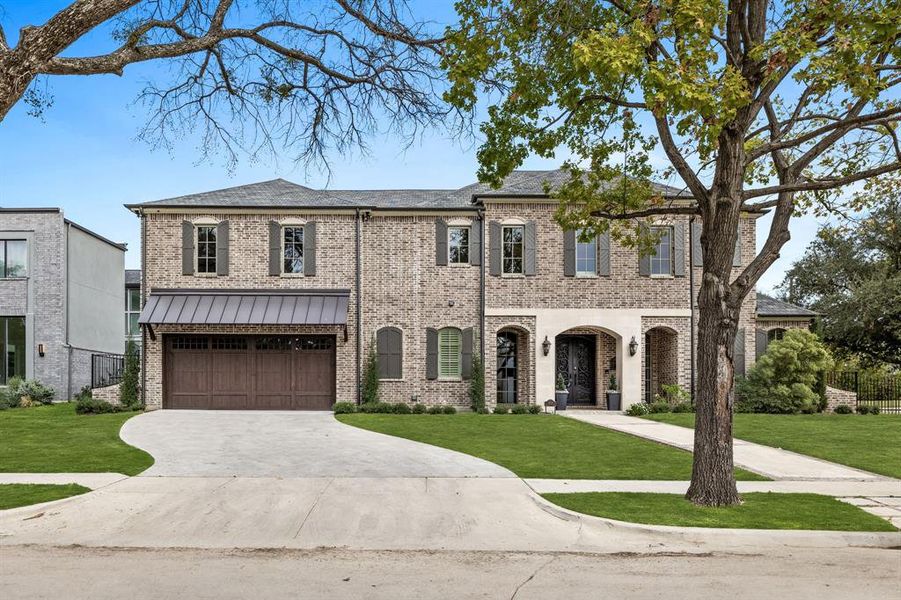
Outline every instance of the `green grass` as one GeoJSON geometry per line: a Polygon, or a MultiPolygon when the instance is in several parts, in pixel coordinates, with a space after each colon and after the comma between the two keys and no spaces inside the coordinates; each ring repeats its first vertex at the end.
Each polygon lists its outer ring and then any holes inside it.
{"type": "Polygon", "coordinates": [[[735,507],[709,508],[699,507],[684,499],[681,495],[660,493],[591,492],[587,493],[559,493],[543,494],[544,498],[557,505],[581,513],[623,521],[657,525],[715,528],[814,530],[858,531],[897,531],[888,521],[831,497],[813,494],[763,493],[743,494],[743,504],[735,507]]]}
{"type": "MultiPolygon", "coordinates": [[[[780,448],[892,477],[901,478],[901,415],[847,415],[825,414],[802,415],[736,414],[734,420],[734,438],[780,448]]],[[[688,427],[694,427],[694,415],[689,413],[647,415],[647,419],[688,427]]]]}
{"type": "Polygon", "coordinates": [[[135,475],[153,465],[153,458],[147,453],[124,443],[118,436],[122,424],[137,413],[119,413],[95,415],[76,415],[74,402],[23,409],[11,409],[0,412],[0,472],[32,472],[39,473],[62,472],[116,472],[128,475],[135,475]]]}
{"type": "MultiPolygon", "coordinates": [[[[525,478],[572,479],[619,479],[690,480],[692,458],[690,453],[678,449],[559,416],[539,415],[481,415],[475,414],[439,415],[346,414],[335,417],[341,422],[366,429],[430,444],[469,454],[498,464],[525,478]]],[[[736,476],[743,480],[764,480],[761,476],[737,469],[736,476]]]]}
{"type": "Polygon", "coordinates": [[[0,510],[2,510],[61,499],[89,492],[91,489],[75,484],[56,485],[52,484],[0,484],[0,510]]]}

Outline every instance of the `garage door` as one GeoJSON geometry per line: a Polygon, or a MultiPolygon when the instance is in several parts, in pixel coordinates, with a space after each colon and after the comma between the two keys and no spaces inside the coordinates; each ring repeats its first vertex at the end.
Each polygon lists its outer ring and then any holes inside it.
{"type": "Polygon", "coordinates": [[[331,336],[217,336],[165,335],[164,408],[193,409],[328,410],[335,403],[335,338],[331,336]]]}

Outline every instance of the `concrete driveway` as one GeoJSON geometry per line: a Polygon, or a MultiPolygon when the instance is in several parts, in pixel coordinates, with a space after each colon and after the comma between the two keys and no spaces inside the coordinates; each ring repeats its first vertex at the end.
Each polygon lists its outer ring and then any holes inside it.
{"type": "Polygon", "coordinates": [[[415,477],[515,477],[511,472],[495,464],[449,450],[347,426],[336,420],[331,412],[205,411],[169,410],[148,413],[129,419],[119,434],[125,442],[149,452],[156,461],[142,476],[209,477],[344,478],[415,477]]]}

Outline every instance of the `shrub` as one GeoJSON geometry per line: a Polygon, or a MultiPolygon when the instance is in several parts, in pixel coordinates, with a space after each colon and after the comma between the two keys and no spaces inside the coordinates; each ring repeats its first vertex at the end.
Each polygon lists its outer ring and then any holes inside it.
{"type": "Polygon", "coordinates": [[[482,407],[475,411],[479,414],[490,414],[491,411],[486,407],[482,407]]]}
{"type": "Polygon", "coordinates": [[[641,402],[630,405],[626,411],[625,411],[627,415],[632,416],[640,416],[648,414],[648,406],[645,402],[641,402]]]}
{"type": "Polygon", "coordinates": [[[505,404],[497,404],[494,409],[494,414],[508,414],[510,410],[509,406],[505,404]]]}
{"type": "Polygon", "coordinates": [[[677,384],[665,384],[660,386],[663,392],[664,393],[655,395],[655,400],[667,402],[671,406],[683,403],[690,403],[691,397],[689,393],[677,384]]]}
{"type": "Polygon", "coordinates": [[[439,405],[433,405],[428,408],[427,413],[430,414],[435,415],[444,413],[443,412],[443,407],[439,405]]]}
{"type": "Polygon", "coordinates": [[[363,404],[375,404],[379,402],[379,380],[377,356],[375,349],[374,344],[370,343],[364,366],[363,378],[361,395],[363,404]]]}
{"type": "Polygon", "coordinates": [[[522,414],[527,414],[528,410],[525,404],[514,404],[511,408],[511,413],[519,415],[522,414]]]}
{"type": "Polygon", "coordinates": [[[836,406],[833,412],[837,414],[851,414],[853,411],[849,405],[845,404],[841,404],[836,406]]]}
{"type": "Polygon", "coordinates": [[[90,385],[85,385],[75,394],[74,399],[76,402],[83,399],[87,399],[92,398],[92,390],[90,385]]]}
{"type": "Polygon", "coordinates": [[[51,404],[55,395],[54,389],[44,385],[35,379],[25,380],[19,377],[13,377],[8,380],[6,389],[4,393],[3,403],[7,404],[11,407],[21,407],[25,408],[40,404],[51,404]]]}
{"type": "Polygon", "coordinates": [[[695,408],[689,400],[685,402],[680,402],[672,406],[672,413],[691,413],[695,412],[695,408]]]}
{"type": "Polygon", "coordinates": [[[351,402],[336,402],[333,407],[334,414],[350,414],[358,412],[356,404],[351,402]]]}
{"type": "Polygon", "coordinates": [[[667,401],[663,400],[656,400],[648,406],[648,412],[652,414],[668,413],[672,411],[671,405],[667,401]]]}
{"type": "Polygon", "coordinates": [[[856,409],[857,413],[862,415],[869,414],[870,412],[870,406],[868,405],[858,405],[856,409]]]}
{"type": "Polygon", "coordinates": [[[412,411],[409,405],[405,403],[397,403],[393,405],[393,412],[396,414],[411,414],[412,411]]]}
{"type": "Polygon", "coordinates": [[[480,412],[485,406],[484,374],[484,370],[479,353],[474,353],[472,359],[472,371],[469,386],[469,396],[471,409],[475,412],[480,412]]]}
{"type": "Polygon", "coordinates": [[[77,401],[75,410],[77,414],[102,414],[120,412],[122,409],[107,402],[102,400],[91,398],[86,398],[77,401]]]}
{"type": "Polygon", "coordinates": [[[540,414],[542,411],[542,407],[539,405],[535,404],[531,404],[529,405],[528,406],[528,412],[531,414],[540,414]]]}
{"type": "Polygon", "coordinates": [[[392,404],[380,402],[368,402],[360,405],[359,412],[364,413],[394,413],[394,408],[392,404]]]}
{"type": "Polygon", "coordinates": [[[449,405],[444,405],[442,409],[443,414],[452,415],[457,413],[457,409],[453,406],[449,405]]]}
{"type": "Polygon", "coordinates": [[[426,414],[428,409],[427,410],[427,406],[421,403],[417,403],[413,405],[412,410],[413,414],[426,414]]]}
{"type": "Polygon", "coordinates": [[[124,369],[119,391],[119,398],[121,406],[133,409],[140,407],[142,403],[139,386],[140,361],[136,346],[132,340],[129,340],[126,349],[124,369]]]}
{"type": "Polygon", "coordinates": [[[765,354],[759,358],[745,380],[738,380],[736,388],[737,399],[736,410],[742,412],[796,414],[802,412],[815,412],[820,407],[820,397],[814,389],[821,374],[832,367],[833,361],[828,351],[816,335],[806,330],[796,329],[786,332],[782,340],[775,341],[769,345],[765,354]]]}
{"type": "Polygon", "coordinates": [[[880,414],[881,410],[879,406],[875,405],[871,405],[870,408],[870,414],[876,415],[880,414]]]}

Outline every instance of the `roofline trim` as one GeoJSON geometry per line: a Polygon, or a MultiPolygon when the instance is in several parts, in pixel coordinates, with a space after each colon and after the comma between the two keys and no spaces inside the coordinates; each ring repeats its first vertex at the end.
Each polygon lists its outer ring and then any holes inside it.
{"type": "Polygon", "coordinates": [[[68,219],[64,219],[64,223],[71,226],[80,231],[94,238],[117,248],[123,251],[127,251],[127,244],[123,243],[115,242],[95,232],[68,219]]]}
{"type": "Polygon", "coordinates": [[[0,213],[62,213],[61,209],[57,207],[25,207],[21,208],[7,207],[0,207],[0,213]]]}
{"type": "Polygon", "coordinates": [[[349,296],[351,291],[349,288],[324,288],[284,289],[250,288],[231,289],[221,288],[214,289],[206,288],[158,288],[150,291],[149,295],[228,295],[233,296],[237,295],[246,296],[276,295],[293,296],[349,296]]]}

